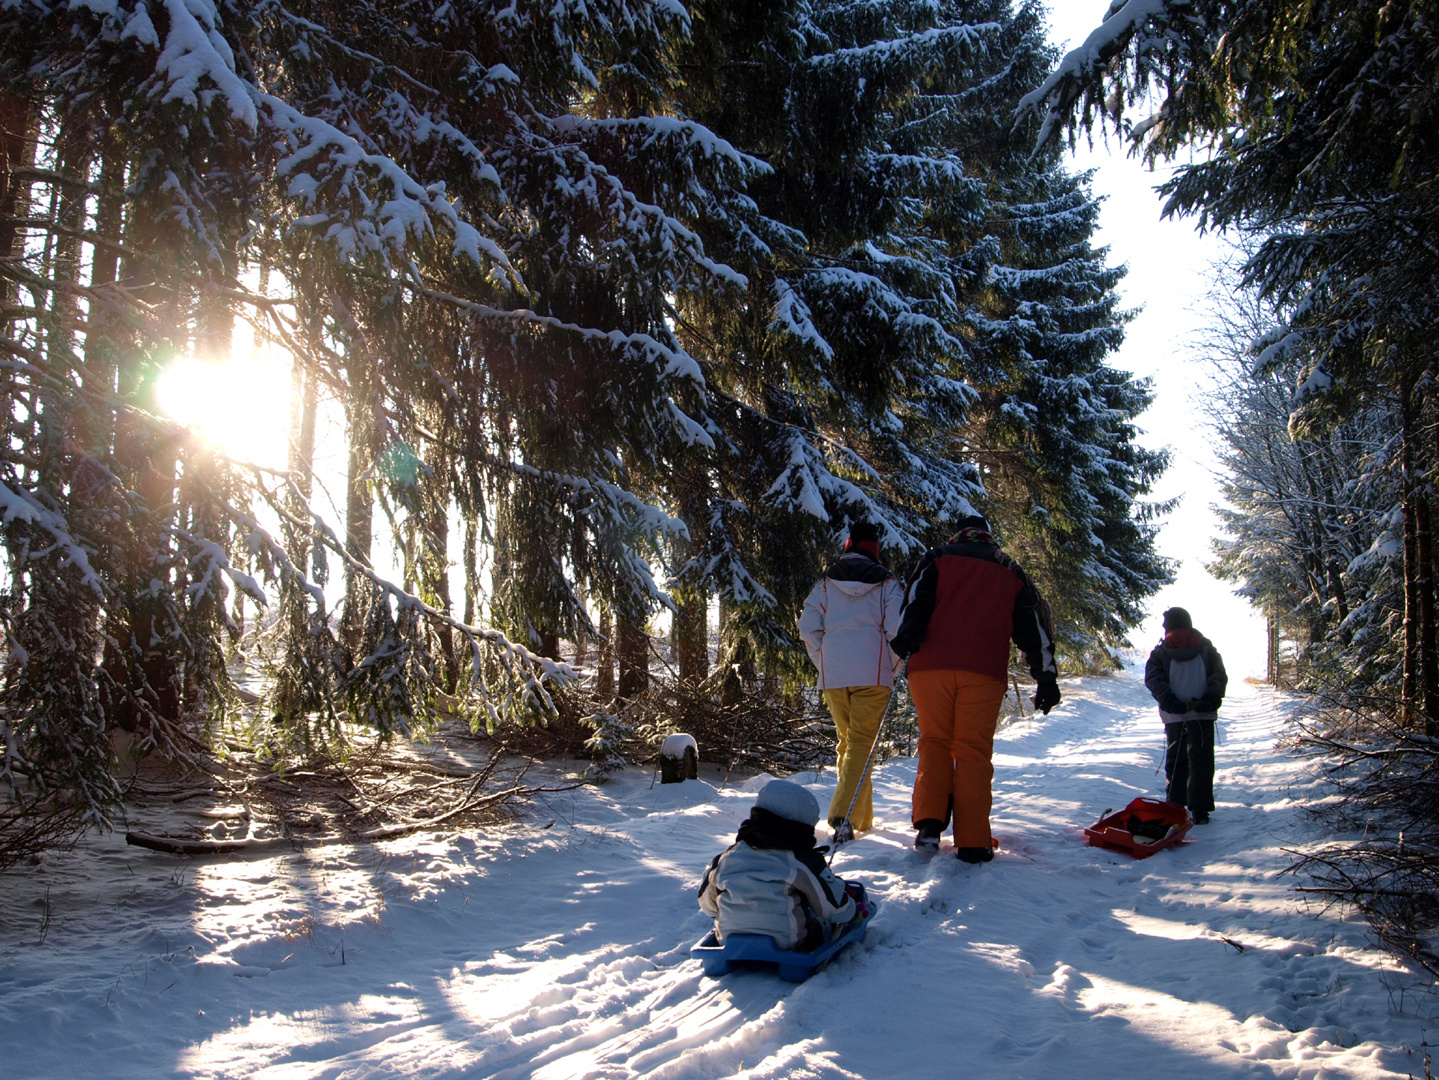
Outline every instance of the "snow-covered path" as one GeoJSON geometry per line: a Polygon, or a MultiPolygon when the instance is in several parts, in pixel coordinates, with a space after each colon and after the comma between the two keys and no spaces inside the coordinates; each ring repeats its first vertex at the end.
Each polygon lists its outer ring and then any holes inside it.
{"type": "MultiPolygon", "coordinates": [[[[754,791],[699,782],[660,787],[633,769],[604,787],[558,795],[518,829],[228,862],[186,860],[123,847],[123,838],[102,838],[29,874],[0,877],[0,1020],[9,1036],[0,1073],[7,1077],[492,1077],[1157,1078],[1419,1076],[1423,1001],[1355,921],[1305,906],[1285,870],[1293,850],[1318,841],[1301,808],[1319,795],[1302,766],[1273,749],[1288,704],[1260,687],[1231,686],[1212,824],[1194,829],[1193,842],[1141,862],[1083,845],[1082,827],[1137,794],[1161,794],[1159,720],[1137,676],[1129,671],[1109,679],[1066,680],[1060,709],[1002,732],[997,749],[994,822],[1004,848],[992,864],[974,868],[944,855],[922,864],[909,849],[910,759],[887,761],[877,775],[877,829],[840,853],[835,869],[864,881],[883,905],[864,942],[801,985],[758,970],[707,979],[687,951],[707,928],[693,897],[700,872],[746,816],[754,791]]],[[[833,774],[799,775],[826,802],[833,774]]]]}

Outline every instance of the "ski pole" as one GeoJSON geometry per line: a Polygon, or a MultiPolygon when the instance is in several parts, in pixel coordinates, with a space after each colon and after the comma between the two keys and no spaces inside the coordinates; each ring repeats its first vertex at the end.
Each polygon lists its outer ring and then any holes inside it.
{"type": "MultiPolygon", "coordinates": [[[[843,821],[848,825],[859,795],[868,776],[875,752],[876,752],[881,734],[895,696],[893,689],[888,699],[858,783],[855,788],[843,821]]],[[[837,843],[831,852],[826,866],[830,866],[841,845],[837,843]]],[[[906,657],[899,676],[907,678],[908,660],[906,657]]]]}

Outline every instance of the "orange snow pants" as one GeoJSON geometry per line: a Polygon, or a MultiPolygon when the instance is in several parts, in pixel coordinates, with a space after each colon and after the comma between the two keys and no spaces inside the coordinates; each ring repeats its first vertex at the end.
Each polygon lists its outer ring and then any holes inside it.
{"type": "Polygon", "coordinates": [[[851,825],[856,832],[869,830],[873,826],[872,781],[867,774],[861,778],[891,694],[891,688],[883,686],[856,686],[824,690],[823,695],[835,723],[837,734],[837,784],[827,816],[830,823],[845,817],[851,799],[855,799],[851,825]]]}
{"type": "Polygon", "coordinates": [[[912,811],[912,821],[944,820],[953,798],[954,846],[961,848],[990,848],[991,839],[990,825],[993,741],[1006,683],[988,676],[960,670],[924,670],[908,674],[909,687],[916,709],[920,734],[912,811]]]}

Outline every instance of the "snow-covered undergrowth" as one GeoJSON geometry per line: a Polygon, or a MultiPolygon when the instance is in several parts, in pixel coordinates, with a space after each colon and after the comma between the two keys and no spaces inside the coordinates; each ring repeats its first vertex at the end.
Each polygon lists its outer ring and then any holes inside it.
{"type": "MultiPolygon", "coordinates": [[[[1008,727],[997,745],[994,824],[1004,847],[991,865],[972,867],[946,856],[922,864],[909,849],[908,802],[914,762],[891,759],[877,773],[877,828],[838,854],[836,870],[863,880],[884,905],[863,943],[799,986],[760,970],[707,979],[687,952],[708,928],[694,901],[699,873],[747,815],[758,780],[657,785],[633,769],[604,786],[553,796],[516,828],[239,860],[191,860],[141,851],[112,836],[0,880],[0,1018],[8,1037],[0,1072],[7,1077],[492,1077],[1137,1078],[1422,1076],[1423,1018],[1434,1007],[1366,936],[1363,922],[1309,906],[1284,871],[1294,850],[1319,841],[1301,808],[1322,794],[1304,767],[1273,749],[1289,704],[1262,688],[1232,686],[1217,777],[1218,811],[1187,845],[1141,862],[1083,845],[1082,827],[1136,795],[1162,793],[1158,716],[1135,673],[1064,682],[1065,703],[1051,715],[1008,727]]],[[[798,775],[826,803],[833,773],[798,775]]]]}

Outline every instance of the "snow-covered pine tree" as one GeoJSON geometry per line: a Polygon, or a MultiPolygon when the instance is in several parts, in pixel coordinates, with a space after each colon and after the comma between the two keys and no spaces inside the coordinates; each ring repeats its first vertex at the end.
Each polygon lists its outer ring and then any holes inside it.
{"type": "Polygon", "coordinates": [[[1054,607],[1056,629],[1065,653],[1096,661],[1126,641],[1127,630],[1143,618],[1143,601],[1172,576],[1155,549],[1156,515],[1165,508],[1141,501],[1165,466],[1169,455],[1137,446],[1135,420],[1152,400],[1147,384],[1104,363],[1122,340],[1124,320],[1115,287],[1123,271],[1108,266],[1091,242],[1099,208],[1080,181],[1051,163],[1048,170],[997,178],[991,230],[999,249],[985,272],[985,287],[975,293],[970,319],[978,339],[972,352],[986,370],[974,374],[982,398],[962,436],[986,475],[986,506],[1010,550],[1036,579],[1054,607]]]}
{"type": "Polygon", "coordinates": [[[669,599],[651,576],[671,542],[684,542],[687,528],[672,510],[671,479],[678,472],[703,468],[712,437],[692,416],[702,411],[707,393],[699,370],[672,333],[675,298],[695,293],[718,293],[744,284],[737,274],[708,255],[699,230],[703,224],[734,231],[723,223],[747,206],[735,189],[758,166],[698,124],[668,115],[667,89],[675,79],[667,43],[685,32],[686,24],[655,7],[646,20],[610,18],[613,34],[587,40],[573,87],[554,95],[555,116],[542,126],[553,143],[543,149],[534,135],[496,156],[498,170],[524,194],[530,219],[509,252],[551,337],[541,365],[525,359],[502,378],[545,376],[537,396],[510,386],[503,396],[508,419],[496,456],[524,465],[491,488],[504,524],[509,572],[497,598],[513,630],[541,643],[594,632],[574,585],[614,616],[617,636],[630,645],[622,659],[622,693],[636,690],[648,668],[647,619],[669,599]]]}
{"type": "Polygon", "coordinates": [[[1402,670],[1404,587],[1404,492],[1401,418],[1391,402],[1373,401],[1296,439],[1290,428],[1312,360],[1300,354],[1255,369],[1251,346],[1286,321],[1254,288],[1240,285],[1237,259],[1212,296],[1210,328],[1195,349],[1215,374],[1207,411],[1219,444],[1225,506],[1219,510],[1229,538],[1215,544],[1217,559],[1210,569],[1265,614],[1288,656],[1275,657],[1274,681],[1314,689],[1352,680],[1365,689],[1399,690],[1402,670]]]}
{"type": "Polygon", "coordinates": [[[1033,129],[1013,124],[1012,108],[1052,61],[1039,5],[976,0],[956,6],[967,20],[992,26],[982,79],[933,74],[917,109],[932,137],[944,139],[982,189],[982,216],[977,220],[933,210],[926,224],[932,244],[943,252],[964,314],[957,333],[968,347],[952,370],[978,390],[979,400],[953,435],[984,473],[983,508],[1009,548],[1053,600],[1062,649],[1078,659],[1103,657],[1142,616],[1141,603],[1169,578],[1169,570],[1154,550],[1155,515],[1164,509],[1141,501],[1167,458],[1135,446],[1135,418],[1151,401],[1147,386],[1103,362],[1122,340],[1124,320],[1115,288],[1124,271],[1106,265],[1104,253],[1091,245],[1099,209],[1080,179],[1067,173],[1053,151],[1033,153],[1033,129]]]}
{"type": "MultiPolygon", "coordinates": [[[[696,125],[647,114],[649,87],[663,82],[664,39],[683,30],[681,15],[662,6],[619,3],[547,13],[545,28],[488,7],[445,6],[436,35],[370,12],[353,42],[337,42],[306,27],[305,47],[350,64],[362,44],[409,71],[441,52],[459,65],[425,74],[433,93],[422,96],[375,68],[361,89],[384,100],[338,103],[334,124],[343,128],[383,105],[394,117],[370,137],[395,161],[447,159],[447,191],[460,205],[482,209],[503,249],[505,275],[469,280],[447,261],[420,261],[419,278],[346,304],[367,340],[387,343],[358,373],[379,380],[377,390],[349,394],[352,403],[378,398],[375,482],[388,483],[390,449],[417,448],[422,459],[445,461],[451,473],[427,499],[433,517],[447,489],[464,513],[484,515],[499,546],[494,613],[498,624],[538,651],[553,652],[557,638],[590,630],[574,584],[636,625],[664,599],[649,571],[665,535],[684,527],[649,504],[668,459],[708,440],[682,404],[703,393],[697,370],[674,342],[665,316],[678,291],[715,288],[729,273],[708,258],[685,217],[725,212],[731,185],[752,166],[696,125]]],[[[331,107],[325,86],[315,86],[315,112],[331,107]]],[[[401,485],[389,493],[397,508],[414,501],[401,485]]],[[[337,287],[320,280],[315,305],[337,287]]],[[[303,267],[290,275],[305,290],[303,267]]]]}
{"type": "Polygon", "coordinates": [[[761,216],[747,234],[766,241],[761,253],[735,246],[750,283],[745,304],[687,311],[683,327],[715,390],[716,420],[737,463],[717,475],[705,551],[685,572],[706,575],[750,624],[752,640],[782,643],[796,604],[819,572],[845,519],[874,518],[898,558],[946,537],[946,522],[981,505],[1035,565],[1048,592],[1074,599],[1060,614],[1078,653],[1118,639],[1168,572],[1153,550],[1152,509],[1138,501],[1164,461],[1133,447],[1133,417],[1148,404],[1147,390],[1101,362],[1122,336],[1113,288],[1118,276],[1088,244],[1096,221],[1092,202],[1051,156],[1031,162],[1032,132],[1013,130],[1012,110],[1049,60],[1038,6],[989,1],[933,5],[828,3],[700,8],[681,94],[688,108],[773,167],[751,186],[761,216]],[[995,490],[980,486],[977,463],[994,472],[995,490]]]}
{"type": "MultiPolygon", "coordinates": [[[[8,449],[6,531],[12,562],[10,701],[28,703],[6,713],[11,780],[37,780],[63,739],[31,705],[55,679],[22,641],[72,623],[80,671],[59,668],[88,698],[64,715],[103,803],[109,731],[121,709],[139,710],[148,729],[220,717],[225,686],[206,696],[193,681],[212,674],[223,578],[264,598],[243,566],[280,581],[282,674],[268,703],[277,745],[337,737],[339,720],[363,721],[384,732],[424,725],[449,631],[462,633],[470,662],[488,649],[501,678],[487,689],[489,718],[548,705],[541,676],[560,671],[491,628],[459,625],[444,607],[376,574],[365,541],[372,499],[382,494],[396,514],[397,536],[428,546],[450,506],[485,516],[520,483],[549,498],[561,527],[540,539],[545,577],[577,612],[565,575],[566,553],[583,552],[596,594],[660,600],[642,554],[679,526],[632,491],[662,472],[665,453],[709,438],[684,410],[704,387],[664,321],[669,296],[730,279],[681,218],[727,205],[731,184],[753,166],[694,124],[625,113],[601,93],[644,69],[624,56],[660,56],[685,15],[670,5],[628,2],[524,10],[491,4],[265,5],[129,1],[86,5],[24,4],[0,12],[4,92],[34,100],[47,136],[39,220],[25,218],[27,263],[5,270],[32,302],[6,335],[26,419],[8,449]],[[307,475],[274,478],[197,454],[150,407],[154,376],[169,355],[201,347],[210,325],[249,316],[296,355],[300,383],[337,396],[349,417],[354,465],[347,523],[328,522],[311,500],[307,475]],[[319,579],[332,562],[349,576],[343,635],[335,637],[319,579]],[[59,136],[82,121],[111,138],[103,154],[66,159],[59,136]],[[73,212],[91,278],[71,286],[73,212]],[[124,626],[104,667],[97,665],[100,626],[124,626]],[[62,455],[59,470],[39,467],[47,431],[62,455]],[[277,539],[253,510],[264,500],[286,529],[277,539]],[[95,416],[94,448],[64,437],[95,416]],[[102,492],[67,479],[80,467],[93,470],[102,492]]],[[[441,600],[416,551],[414,583],[441,600]]],[[[51,770],[53,783],[79,789],[84,777],[51,770]]]]}
{"type": "Polygon", "coordinates": [[[965,349],[953,331],[959,320],[952,285],[914,233],[929,205],[976,207],[976,188],[947,147],[933,141],[893,148],[893,129],[929,71],[941,68],[972,72],[981,62],[987,28],[971,26],[945,5],[798,3],[788,5],[704,4],[696,8],[694,36],[681,52],[681,106],[770,168],[749,185],[757,212],[741,232],[709,242],[748,277],[741,302],[697,300],[682,309],[681,336],[703,364],[711,393],[710,419],[719,432],[716,468],[698,504],[706,508],[702,544],[678,575],[698,590],[719,592],[734,624],[727,629],[732,661],[794,662],[793,623],[800,602],[832,554],[847,519],[878,522],[892,558],[917,552],[948,520],[970,511],[980,488],[972,464],[954,459],[946,437],[974,396],[942,363],[965,349]]]}

